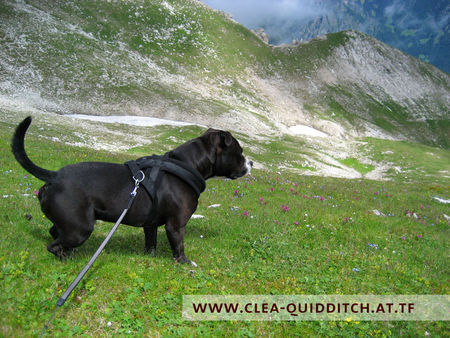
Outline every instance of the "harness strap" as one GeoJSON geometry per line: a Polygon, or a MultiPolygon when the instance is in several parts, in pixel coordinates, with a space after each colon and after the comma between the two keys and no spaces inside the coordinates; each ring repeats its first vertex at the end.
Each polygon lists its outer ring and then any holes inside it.
{"type": "Polygon", "coordinates": [[[191,185],[191,186],[196,192],[199,195],[205,190],[206,186],[205,181],[202,175],[195,169],[181,161],[171,158],[167,158],[167,160],[164,164],[164,170],[169,172],[177,176],[185,181],[191,185]]]}
{"type": "Polygon", "coordinates": [[[176,176],[191,186],[198,195],[205,190],[206,186],[205,181],[201,174],[194,168],[178,160],[169,157],[169,153],[167,153],[162,156],[154,155],[140,158],[134,161],[129,161],[125,163],[130,170],[133,177],[136,177],[140,170],[145,170],[145,179],[140,183],[144,187],[152,201],[152,209],[149,214],[148,219],[152,219],[156,212],[157,198],[156,192],[160,182],[161,182],[161,175],[163,171],[176,176]]]}
{"type": "MultiPolygon", "coordinates": [[[[152,189],[152,182],[155,182],[149,180],[149,174],[150,174],[148,170],[146,170],[145,173],[145,178],[141,183],[141,184],[145,189],[149,195],[152,200],[152,202],[154,202],[156,197],[154,189],[152,189]]],[[[141,168],[137,165],[135,161],[129,161],[124,164],[127,165],[130,170],[133,177],[137,177],[141,168]]]]}

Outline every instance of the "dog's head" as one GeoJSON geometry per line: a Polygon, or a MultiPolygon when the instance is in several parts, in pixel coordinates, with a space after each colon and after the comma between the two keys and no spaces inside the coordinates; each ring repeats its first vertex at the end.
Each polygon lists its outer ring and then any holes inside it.
{"type": "Polygon", "coordinates": [[[206,139],[211,145],[211,152],[208,156],[213,164],[214,176],[223,176],[232,179],[238,178],[250,173],[253,163],[243,156],[243,150],[239,143],[229,132],[210,128],[205,133],[202,137],[206,139]]]}

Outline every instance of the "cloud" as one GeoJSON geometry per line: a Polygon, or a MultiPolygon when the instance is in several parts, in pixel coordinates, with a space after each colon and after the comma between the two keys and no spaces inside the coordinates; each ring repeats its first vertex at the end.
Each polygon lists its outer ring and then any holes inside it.
{"type": "Polygon", "coordinates": [[[292,27],[296,26],[300,23],[328,13],[328,10],[316,0],[203,0],[203,2],[215,9],[219,9],[231,14],[235,20],[252,29],[263,27],[269,35],[272,40],[282,40],[276,42],[289,42],[293,39],[292,32],[292,27]]]}
{"type": "Polygon", "coordinates": [[[449,22],[448,6],[445,10],[433,14],[429,13],[426,15],[423,14],[419,16],[417,12],[413,10],[412,5],[407,6],[404,1],[396,0],[390,5],[384,8],[384,13],[385,17],[394,20],[397,27],[404,30],[411,29],[423,33],[429,32],[433,33],[437,33],[445,29],[449,22]]]}
{"type": "MultiPolygon", "coordinates": [[[[449,6],[441,4],[438,9],[430,11],[430,5],[425,7],[426,13],[420,11],[415,3],[402,0],[395,0],[386,5],[379,4],[382,14],[376,17],[367,16],[364,21],[358,24],[353,20],[345,20],[346,16],[354,10],[358,11],[362,9],[362,5],[358,1],[336,0],[202,0],[208,5],[213,8],[222,10],[232,15],[234,19],[250,29],[264,28],[270,39],[270,43],[275,44],[285,43],[300,38],[299,34],[302,28],[321,17],[326,17],[334,23],[335,27],[331,27],[339,30],[348,29],[354,29],[371,34],[376,31],[378,27],[383,27],[388,23],[394,25],[398,29],[406,34],[417,34],[417,36],[425,36],[429,34],[440,34],[448,29],[449,19],[449,6]]],[[[422,0],[417,3],[421,4],[427,0],[422,0]]]]}
{"type": "Polygon", "coordinates": [[[393,3],[385,8],[384,11],[385,16],[392,17],[396,16],[397,15],[405,15],[406,10],[405,5],[402,1],[395,0],[393,3]]]}

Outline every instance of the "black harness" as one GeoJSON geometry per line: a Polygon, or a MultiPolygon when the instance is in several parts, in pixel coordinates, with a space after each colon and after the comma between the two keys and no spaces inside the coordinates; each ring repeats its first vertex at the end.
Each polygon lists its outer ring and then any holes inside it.
{"type": "Polygon", "coordinates": [[[201,174],[194,168],[188,165],[183,162],[169,157],[169,152],[163,155],[155,155],[143,157],[136,160],[132,160],[125,163],[130,170],[133,177],[137,177],[141,176],[140,171],[145,172],[145,178],[140,184],[145,188],[152,202],[152,209],[149,215],[149,219],[153,219],[158,201],[156,192],[160,184],[163,173],[164,172],[174,175],[181,179],[192,187],[195,192],[199,195],[206,189],[205,181],[201,174]]]}

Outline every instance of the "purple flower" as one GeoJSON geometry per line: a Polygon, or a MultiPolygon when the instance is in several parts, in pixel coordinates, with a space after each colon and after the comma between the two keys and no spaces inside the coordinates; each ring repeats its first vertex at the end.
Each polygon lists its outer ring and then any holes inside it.
{"type": "Polygon", "coordinates": [[[421,234],[418,234],[417,237],[419,239],[423,237],[421,234]]]}
{"type": "Polygon", "coordinates": [[[243,216],[247,217],[248,215],[249,217],[249,212],[248,211],[244,211],[243,214],[243,216]]]}
{"type": "Polygon", "coordinates": [[[284,212],[288,212],[290,210],[289,206],[286,205],[282,205],[281,207],[284,212]]]}

